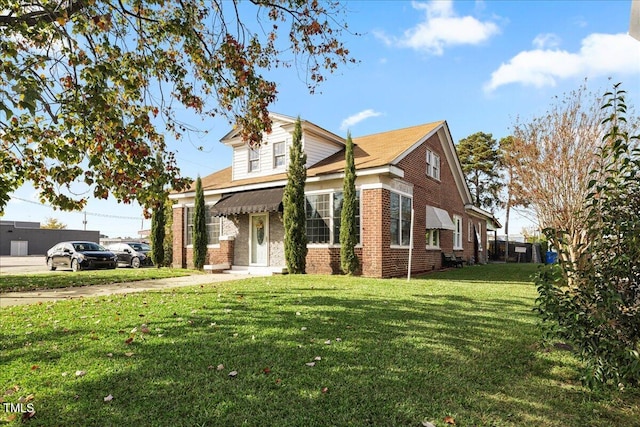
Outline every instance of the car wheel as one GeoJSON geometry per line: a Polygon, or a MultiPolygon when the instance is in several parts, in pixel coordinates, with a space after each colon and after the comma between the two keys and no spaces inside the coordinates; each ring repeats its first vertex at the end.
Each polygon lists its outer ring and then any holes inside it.
{"type": "Polygon", "coordinates": [[[47,261],[47,265],[50,271],[55,271],[56,269],[56,268],[53,263],[53,259],[52,258],[48,258],[47,261]]]}
{"type": "Polygon", "coordinates": [[[71,263],[71,269],[75,272],[82,270],[77,260],[75,259],[73,259],[71,263]]]}
{"type": "Polygon", "coordinates": [[[141,260],[137,257],[133,257],[131,261],[131,267],[134,268],[139,268],[141,264],[140,261],[141,260]]]}

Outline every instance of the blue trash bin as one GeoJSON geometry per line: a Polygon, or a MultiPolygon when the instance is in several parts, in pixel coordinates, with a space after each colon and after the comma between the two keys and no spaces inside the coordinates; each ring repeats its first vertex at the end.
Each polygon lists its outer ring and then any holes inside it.
{"type": "Polygon", "coordinates": [[[558,254],[555,252],[551,251],[547,251],[546,254],[546,264],[552,264],[557,262],[557,258],[558,254]]]}

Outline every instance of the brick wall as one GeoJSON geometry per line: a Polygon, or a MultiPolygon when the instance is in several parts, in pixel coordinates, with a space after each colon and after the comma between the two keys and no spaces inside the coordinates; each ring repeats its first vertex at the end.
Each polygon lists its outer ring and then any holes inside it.
{"type": "Polygon", "coordinates": [[[186,251],[184,239],[184,232],[183,228],[186,222],[185,223],[186,207],[174,207],[173,212],[173,223],[172,227],[173,233],[173,260],[172,264],[174,268],[187,268],[186,251]]]}
{"type": "MultiPolygon", "coordinates": [[[[340,247],[310,247],[308,251],[306,259],[306,272],[309,274],[342,274],[340,262],[340,247]]],[[[354,249],[358,258],[362,265],[362,248],[358,247],[354,249]]]]}
{"type": "MultiPolygon", "coordinates": [[[[442,264],[441,252],[453,252],[453,231],[447,230],[440,230],[440,249],[426,250],[426,206],[430,205],[446,210],[451,215],[457,215],[463,218],[462,236],[464,250],[455,252],[457,256],[461,256],[466,260],[473,255],[473,242],[468,243],[466,233],[469,219],[449,165],[445,156],[438,136],[434,135],[399,162],[398,166],[404,171],[404,180],[413,183],[414,233],[414,241],[412,263],[412,273],[423,272],[441,268],[442,264]],[[441,167],[439,180],[426,176],[426,152],[428,148],[440,156],[441,167]]],[[[393,259],[393,264],[389,266],[389,272],[396,276],[407,272],[407,265],[408,251],[395,249],[385,259],[393,259]]]]}
{"type": "Polygon", "coordinates": [[[362,227],[361,232],[362,251],[361,262],[363,275],[369,277],[382,277],[384,268],[383,264],[384,250],[389,247],[390,243],[389,208],[389,191],[381,189],[368,189],[361,192],[362,205],[361,218],[362,227]]]}

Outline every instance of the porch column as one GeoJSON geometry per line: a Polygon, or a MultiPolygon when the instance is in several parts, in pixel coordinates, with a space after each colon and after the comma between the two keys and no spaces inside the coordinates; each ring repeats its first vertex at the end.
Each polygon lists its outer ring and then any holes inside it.
{"type": "Polygon", "coordinates": [[[362,222],[362,254],[361,263],[363,276],[370,277],[383,277],[384,252],[384,248],[389,246],[388,236],[389,222],[388,214],[389,204],[388,191],[385,203],[385,191],[380,188],[375,189],[366,189],[361,192],[362,202],[361,220],[362,222]],[[387,232],[385,233],[385,223],[387,232]]]}

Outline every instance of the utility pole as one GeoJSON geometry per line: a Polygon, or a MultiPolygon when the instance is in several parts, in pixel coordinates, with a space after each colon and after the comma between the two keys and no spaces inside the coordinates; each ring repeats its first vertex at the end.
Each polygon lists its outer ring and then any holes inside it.
{"type": "Polygon", "coordinates": [[[86,211],[83,212],[84,216],[83,224],[84,226],[84,231],[86,231],[87,221],[87,215],[86,211]]]}

